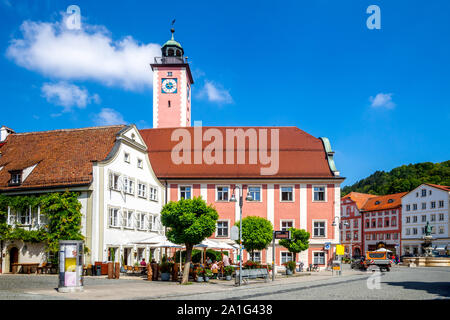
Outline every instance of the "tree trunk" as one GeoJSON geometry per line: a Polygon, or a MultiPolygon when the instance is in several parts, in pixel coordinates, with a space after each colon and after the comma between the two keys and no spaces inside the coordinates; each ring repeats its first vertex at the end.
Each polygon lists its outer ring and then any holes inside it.
{"type": "Polygon", "coordinates": [[[189,278],[190,265],[191,261],[191,257],[193,245],[189,244],[186,244],[186,257],[185,264],[183,272],[182,284],[186,284],[188,282],[189,278]]]}
{"type": "Polygon", "coordinates": [[[254,260],[254,251],[252,248],[251,253],[251,258],[253,262],[254,260]]]}
{"type": "MultiPolygon", "coordinates": [[[[296,259],[296,254],[298,253],[294,252],[293,255],[293,261],[296,262],[297,262],[296,259]]],[[[297,272],[296,271],[296,268],[294,268],[293,273],[297,272]]]]}

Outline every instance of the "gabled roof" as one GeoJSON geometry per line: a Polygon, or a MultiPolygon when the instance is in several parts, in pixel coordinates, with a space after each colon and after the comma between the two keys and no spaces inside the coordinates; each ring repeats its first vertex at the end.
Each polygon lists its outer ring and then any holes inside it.
{"type": "Polygon", "coordinates": [[[20,133],[10,134],[1,149],[0,167],[4,166],[0,173],[0,190],[4,191],[9,190],[29,188],[41,188],[57,186],[84,185],[91,183],[92,179],[92,162],[104,160],[112,149],[116,139],[116,135],[126,126],[119,125],[117,126],[97,127],[77,129],[70,129],[39,132],[20,133]],[[19,186],[9,186],[12,171],[22,170],[33,166],[37,165],[19,186]]]}
{"type": "Polygon", "coordinates": [[[409,192],[403,192],[401,193],[391,194],[387,195],[372,197],[374,198],[369,198],[365,204],[362,208],[363,211],[376,211],[380,210],[393,209],[398,207],[401,206],[401,198],[409,192]]]}
{"type": "Polygon", "coordinates": [[[369,194],[354,192],[350,192],[350,193],[343,197],[341,198],[344,199],[350,199],[355,202],[356,205],[359,211],[362,208],[367,201],[368,199],[373,198],[378,196],[376,195],[369,194]]]}
{"type": "MultiPolygon", "coordinates": [[[[140,130],[141,135],[147,144],[150,161],[158,178],[163,179],[167,178],[178,179],[208,179],[263,178],[267,179],[282,178],[343,179],[332,172],[328,161],[328,156],[321,139],[314,137],[295,127],[201,127],[203,134],[209,129],[214,129],[223,136],[223,164],[206,164],[202,157],[202,164],[194,164],[194,127],[186,127],[184,128],[161,128],[140,130]],[[253,151],[256,149],[249,149],[249,143],[247,138],[245,148],[238,150],[245,152],[245,164],[238,164],[236,156],[237,150],[237,142],[234,143],[234,149],[226,149],[226,138],[227,130],[238,130],[240,129],[245,131],[253,129],[257,132],[261,129],[266,129],[268,149],[270,154],[270,139],[271,130],[279,129],[279,163],[278,172],[274,175],[261,175],[261,168],[268,168],[270,164],[265,165],[261,164],[258,146],[256,151],[258,155],[257,164],[249,164],[249,150],[253,151]],[[171,141],[172,132],[179,129],[184,130],[191,138],[191,164],[175,164],[171,157],[173,148],[182,140],[171,141]],[[226,154],[234,151],[234,164],[226,164],[226,154]]],[[[207,147],[213,141],[203,141],[201,148],[202,155],[207,147]]]]}

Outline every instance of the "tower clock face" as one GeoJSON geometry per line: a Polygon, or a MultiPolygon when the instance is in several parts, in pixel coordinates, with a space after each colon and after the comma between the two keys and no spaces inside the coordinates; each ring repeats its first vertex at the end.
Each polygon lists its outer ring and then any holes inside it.
{"type": "Polygon", "coordinates": [[[176,93],[177,91],[177,79],[162,79],[162,86],[161,84],[162,92],[165,93],[176,93]]]}

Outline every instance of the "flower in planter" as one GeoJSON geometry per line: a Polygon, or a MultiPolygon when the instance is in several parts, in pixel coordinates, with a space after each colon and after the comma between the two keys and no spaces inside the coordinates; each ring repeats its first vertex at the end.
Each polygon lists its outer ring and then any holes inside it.
{"type": "Polygon", "coordinates": [[[209,269],[205,269],[204,272],[205,277],[212,278],[213,276],[213,274],[211,270],[209,269]]]}

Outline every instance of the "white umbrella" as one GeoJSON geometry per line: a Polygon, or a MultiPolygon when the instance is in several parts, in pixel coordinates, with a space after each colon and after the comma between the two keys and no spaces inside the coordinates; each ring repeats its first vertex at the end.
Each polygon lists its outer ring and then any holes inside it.
{"type": "Polygon", "coordinates": [[[380,248],[375,251],[379,252],[391,252],[393,251],[384,248],[380,248]]]}

